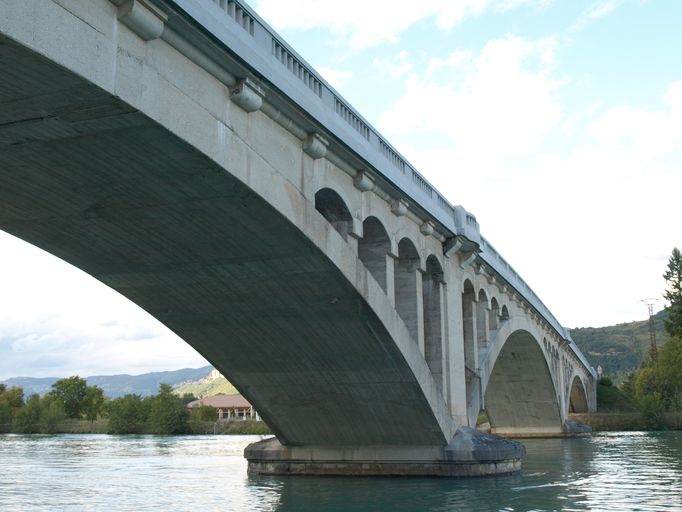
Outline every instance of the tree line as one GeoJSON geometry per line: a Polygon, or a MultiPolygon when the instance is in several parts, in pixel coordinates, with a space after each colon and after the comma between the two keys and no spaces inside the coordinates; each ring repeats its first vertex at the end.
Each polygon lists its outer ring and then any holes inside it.
{"type": "MultiPolygon", "coordinates": [[[[16,386],[8,388],[0,383],[0,428],[18,433],[58,433],[61,424],[66,420],[87,420],[92,423],[99,419],[107,419],[107,432],[114,434],[141,433],[172,434],[184,434],[190,431],[190,412],[185,405],[196,398],[192,394],[186,394],[181,397],[174,394],[170,385],[161,383],[157,395],[145,397],[133,393],[110,401],[105,397],[102,389],[97,386],[88,386],[86,380],[76,375],[56,381],[52,386],[52,390],[43,396],[34,393],[25,399],[23,389],[16,386]]],[[[215,409],[209,411],[202,409],[193,414],[197,416],[197,420],[202,420],[208,416],[216,416],[215,409]]]]}
{"type": "Polygon", "coordinates": [[[640,411],[646,423],[653,429],[664,425],[665,413],[682,411],[682,254],[678,248],[674,248],[670,257],[663,277],[667,286],[663,295],[668,304],[666,308],[668,316],[665,322],[666,340],[660,350],[651,350],[639,369],[629,374],[619,389],[611,390],[606,388],[615,388],[608,378],[602,378],[598,387],[598,395],[612,395],[616,390],[624,402],[631,404],[640,411]]]}

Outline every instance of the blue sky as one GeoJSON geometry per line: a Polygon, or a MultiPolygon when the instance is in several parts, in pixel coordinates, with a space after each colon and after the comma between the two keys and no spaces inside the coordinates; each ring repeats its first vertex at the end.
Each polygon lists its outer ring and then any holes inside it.
{"type": "MultiPolygon", "coordinates": [[[[672,247],[682,247],[682,69],[680,65],[682,2],[675,0],[422,0],[418,3],[404,0],[254,0],[252,6],[375,127],[383,134],[454,204],[461,204],[476,215],[486,236],[534,289],[563,324],[570,327],[607,325],[646,318],[646,310],[640,299],[662,296],[662,274],[672,247]]],[[[203,359],[169,331],[120,296],[72,268],[0,232],[0,284],[0,379],[15,375],[47,375],[132,373],[203,365],[203,359]]]]}

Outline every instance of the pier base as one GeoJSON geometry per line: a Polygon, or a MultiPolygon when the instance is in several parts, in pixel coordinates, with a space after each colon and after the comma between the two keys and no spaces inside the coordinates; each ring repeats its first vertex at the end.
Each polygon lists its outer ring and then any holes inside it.
{"type": "Polygon", "coordinates": [[[581,436],[587,436],[591,434],[592,428],[588,425],[568,419],[564,423],[563,427],[551,428],[544,427],[504,428],[495,428],[488,430],[482,430],[490,433],[512,439],[550,438],[574,437],[581,436]]]}
{"type": "Polygon", "coordinates": [[[509,474],[521,469],[521,462],[526,450],[520,443],[483,433],[471,428],[461,427],[452,440],[446,447],[418,446],[316,447],[302,446],[282,446],[275,437],[251,444],[245,450],[249,474],[272,475],[403,476],[467,477],[509,474]]]}

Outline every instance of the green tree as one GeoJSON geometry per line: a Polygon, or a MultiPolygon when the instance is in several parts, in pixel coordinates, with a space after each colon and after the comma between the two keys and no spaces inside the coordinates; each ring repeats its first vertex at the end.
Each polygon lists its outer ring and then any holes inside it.
{"type": "Polygon", "coordinates": [[[6,404],[12,410],[16,411],[21,408],[24,404],[24,395],[23,388],[15,386],[13,386],[7,390],[6,386],[2,385],[2,390],[0,390],[0,404],[2,403],[6,404]]]}
{"type": "Polygon", "coordinates": [[[0,424],[4,430],[8,430],[19,411],[24,405],[24,393],[22,388],[14,386],[8,389],[5,385],[0,385],[0,424]]]}
{"type": "Polygon", "coordinates": [[[217,410],[213,407],[205,405],[200,405],[192,408],[190,414],[192,420],[199,421],[216,421],[218,418],[217,410]]]}
{"type": "Polygon", "coordinates": [[[192,393],[183,393],[181,397],[181,401],[186,405],[191,402],[197,400],[197,397],[192,393]]]}
{"type": "Polygon", "coordinates": [[[678,337],[670,337],[663,346],[660,351],[659,358],[659,370],[662,392],[670,410],[682,410],[682,338],[678,337]]]}
{"type": "Polygon", "coordinates": [[[149,402],[142,399],[139,395],[133,394],[128,394],[123,397],[112,400],[108,403],[107,409],[109,420],[108,431],[112,434],[143,433],[149,414],[149,402]]]}
{"type": "Polygon", "coordinates": [[[54,398],[60,402],[68,418],[80,418],[82,414],[87,391],[86,392],[87,384],[86,380],[77,376],[74,376],[57,380],[52,386],[52,390],[50,393],[54,398]]]}
{"type": "Polygon", "coordinates": [[[660,394],[661,388],[659,374],[655,367],[650,366],[640,369],[635,385],[635,395],[638,401],[649,395],[660,394]]]}
{"type": "Polygon", "coordinates": [[[20,409],[14,419],[12,428],[14,432],[23,433],[39,433],[41,430],[41,423],[44,405],[39,395],[37,394],[32,394],[26,401],[25,405],[20,409]]]}
{"type": "Polygon", "coordinates": [[[188,421],[189,413],[185,405],[179,397],[173,393],[170,385],[166,384],[160,384],[159,393],[153,398],[150,413],[150,422],[154,433],[161,434],[179,434],[188,432],[189,428],[188,421]]]}
{"type": "Polygon", "coordinates": [[[86,418],[92,422],[94,422],[102,411],[105,400],[103,390],[97,386],[87,386],[85,397],[82,403],[82,410],[86,418]]]}
{"type": "Polygon", "coordinates": [[[682,254],[679,249],[675,246],[669,259],[667,269],[663,276],[666,282],[666,290],[663,297],[669,302],[667,309],[669,315],[665,323],[666,330],[671,337],[676,337],[682,339],[682,254]]]}
{"type": "Polygon", "coordinates": [[[638,372],[634,371],[627,375],[620,387],[623,397],[628,400],[634,403],[636,394],[635,391],[635,384],[638,376],[638,372]]]}
{"type": "Polygon", "coordinates": [[[66,416],[65,412],[60,402],[50,395],[48,394],[42,399],[41,420],[41,431],[49,434],[58,432],[60,422],[64,420],[66,416]]]}
{"type": "Polygon", "coordinates": [[[12,412],[8,404],[4,403],[0,403],[0,432],[5,432],[8,427],[12,422],[12,412]]]}

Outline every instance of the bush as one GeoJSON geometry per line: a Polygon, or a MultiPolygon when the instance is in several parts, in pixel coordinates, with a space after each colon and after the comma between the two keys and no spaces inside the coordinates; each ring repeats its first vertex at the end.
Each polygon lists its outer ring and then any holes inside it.
{"type": "Polygon", "coordinates": [[[190,416],[191,420],[196,421],[210,422],[211,421],[217,421],[218,415],[216,409],[210,406],[204,405],[200,405],[202,406],[195,407],[190,410],[190,416]]]}
{"type": "Polygon", "coordinates": [[[652,393],[641,397],[639,403],[642,417],[646,428],[649,429],[659,429],[664,423],[665,403],[660,393],[652,393]]]}
{"type": "Polygon", "coordinates": [[[130,394],[109,402],[107,409],[109,420],[108,432],[112,434],[136,434],[144,432],[149,413],[149,400],[144,400],[138,395],[130,394]]]}
{"type": "Polygon", "coordinates": [[[160,434],[181,434],[189,432],[189,413],[183,401],[173,393],[170,385],[166,384],[160,384],[159,393],[152,400],[151,409],[149,418],[153,433],[160,434]]]}
{"type": "Polygon", "coordinates": [[[23,407],[19,410],[14,419],[12,426],[12,431],[19,433],[41,433],[41,421],[43,414],[44,405],[41,400],[40,396],[37,394],[33,394],[28,399],[23,407]]]}
{"type": "Polygon", "coordinates": [[[66,417],[65,412],[60,402],[51,398],[48,394],[43,400],[43,407],[41,413],[42,432],[49,434],[59,432],[59,425],[66,417]]]}
{"type": "Polygon", "coordinates": [[[598,381],[598,385],[605,386],[612,386],[613,384],[612,379],[606,376],[602,376],[598,381]]]}
{"type": "Polygon", "coordinates": [[[12,411],[7,403],[0,403],[0,429],[8,425],[11,425],[12,421],[12,411]]]}

